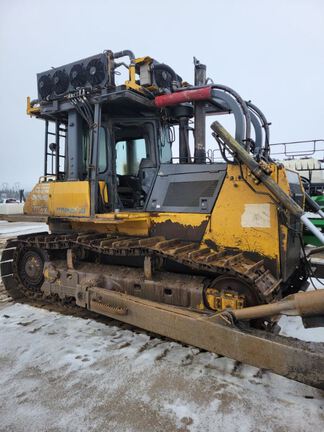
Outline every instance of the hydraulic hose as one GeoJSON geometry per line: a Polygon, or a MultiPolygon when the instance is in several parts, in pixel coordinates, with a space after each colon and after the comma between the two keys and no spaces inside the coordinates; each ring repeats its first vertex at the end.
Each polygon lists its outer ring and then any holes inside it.
{"type": "Polygon", "coordinates": [[[249,144],[251,137],[251,118],[249,110],[247,105],[240,95],[234,90],[227,86],[218,84],[214,84],[213,83],[212,88],[219,89],[231,94],[234,98],[239,103],[241,107],[245,117],[246,127],[245,136],[246,134],[246,148],[249,149],[249,144]]]}
{"type": "Polygon", "coordinates": [[[260,120],[265,132],[264,154],[264,155],[267,159],[270,155],[270,133],[269,124],[265,116],[261,110],[255,105],[249,101],[245,102],[249,108],[256,113],[260,120]]]}

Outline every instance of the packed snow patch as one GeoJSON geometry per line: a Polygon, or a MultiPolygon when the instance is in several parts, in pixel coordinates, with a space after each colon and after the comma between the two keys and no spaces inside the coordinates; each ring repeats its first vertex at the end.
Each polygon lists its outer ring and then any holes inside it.
{"type": "MultiPolygon", "coordinates": [[[[0,314],[0,431],[25,432],[113,432],[260,432],[278,431],[301,432],[324,430],[324,392],[309,387],[247,365],[238,364],[233,360],[157,338],[152,338],[144,332],[131,331],[108,319],[103,322],[65,315],[17,303],[1,305],[0,314]]],[[[304,329],[300,317],[283,317],[280,321],[283,334],[311,341],[324,341],[324,329],[304,329]]],[[[0,250],[5,237],[47,230],[46,224],[10,223],[0,221],[0,250]]]]}
{"type": "MultiPolygon", "coordinates": [[[[65,315],[17,303],[5,307],[0,312],[0,431],[117,431],[179,431],[204,432],[221,430],[226,431],[315,431],[324,427],[324,393],[315,389],[257,369],[246,365],[238,365],[232,360],[178,344],[126,329],[109,319],[103,322],[65,315]]],[[[285,331],[289,333],[291,326],[289,319],[285,331]]]]}

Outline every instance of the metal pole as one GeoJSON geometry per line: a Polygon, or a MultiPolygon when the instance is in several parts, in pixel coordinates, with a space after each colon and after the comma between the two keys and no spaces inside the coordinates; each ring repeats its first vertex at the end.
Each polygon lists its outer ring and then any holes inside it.
{"type": "Polygon", "coordinates": [[[321,243],[324,244],[324,236],[320,230],[314,225],[312,223],[307,217],[305,213],[304,215],[302,215],[300,219],[309,230],[310,231],[314,234],[321,243]]]}
{"type": "Polygon", "coordinates": [[[92,154],[90,170],[90,216],[94,218],[97,211],[98,205],[98,164],[99,142],[99,134],[101,123],[101,107],[99,103],[95,103],[94,110],[94,124],[90,134],[91,140],[90,145],[92,149],[91,155],[92,154]]]}
{"type": "Polygon", "coordinates": [[[68,167],[67,180],[72,181],[79,180],[79,166],[81,147],[81,135],[82,131],[81,124],[81,118],[75,109],[68,112],[68,143],[67,160],[68,158],[67,167],[68,167]]]}
{"type": "Polygon", "coordinates": [[[180,159],[179,162],[182,163],[188,163],[190,162],[189,147],[188,118],[186,117],[181,117],[179,120],[179,155],[180,159]]]}
{"type": "Polygon", "coordinates": [[[56,136],[55,135],[56,141],[56,148],[55,150],[56,154],[56,158],[55,162],[56,162],[55,172],[56,176],[56,180],[60,179],[59,178],[59,166],[60,160],[59,162],[60,146],[59,126],[59,122],[60,121],[56,120],[55,128],[55,132],[56,136]]]}
{"type": "Polygon", "coordinates": [[[45,141],[44,158],[44,176],[48,175],[47,174],[47,165],[48,141],[48,127],[49,123],[47,119],[45,122],[45,141]]]}
{"type": "MultiPolygon", "coordinates": [[[[194,155],[195,163],[205,163],[206,152],[205,149],[206,136],[205,113],[205,101],[196,101],[194,104],[194,112],[195,130],[194,134],[195,142],[195,151],[194,155]]],[[[195,86],[202,86],[206,84],[206,66],[200,63],[198,60],[194,59],[195,69],[195,86]]]]}

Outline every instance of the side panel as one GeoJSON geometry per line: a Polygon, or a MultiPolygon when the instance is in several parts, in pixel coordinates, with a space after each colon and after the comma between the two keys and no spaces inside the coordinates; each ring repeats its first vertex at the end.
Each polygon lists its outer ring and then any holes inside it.
{"type": "Polygon", "coordinates": [[[61,217],[75,216],[80,217],[88,217],[90,214],[90,207],[89,184],[87,181],[74,181],[70,182],[46,182],[37,184],[27,198],[24,208],[24,213],[30,215],[39,215],[61,217]]]}
{"type": "Polygon", "coordinates": [[[90,214],[90,190],[88,181],[74,181],[70,182],[57,182],[53,183],[53,188],[50,195],[50,203],[49,207],[50,211],[50,216],[62,217],[71,216],[75,216],[88,217],[90,214]]]}
{"type": "Polygon", "coordinates": [[[26,201],[24,205],[24,214],[31,215],[38,215],[47,216],[50,214],[49,205],[49,198],[53,189],[53,182],[42,182],[36,184],[33,189],[27,197],[26,201]]]}
{"type": "MultiPolygon", "coordinates": [[[[280,239],[277,205],[262,184],[256,184],[247,168],[243,167],[241,172],[239,166],[229,165],[226,177],[212,213],[204,238],[207,244],[211,246],[215,245],[248,252],[253,256],[265,259],[266,264],[276,277],[280,276],[280,255],[287,252],[287,227],[281,226],[283,235],[280,239]]],[[[273,166],[272,177],[282,188],[289,195],[289,187],[284,169],[273,166]]]]}
{"type": "Polygon", "coordinates": [[[225,176],[227,167],[225,163],[217,164],[161,164],[156,180],[147,204],[147,210],[152,211],[174,213],[210,213],[213,207],[225,176]]]}

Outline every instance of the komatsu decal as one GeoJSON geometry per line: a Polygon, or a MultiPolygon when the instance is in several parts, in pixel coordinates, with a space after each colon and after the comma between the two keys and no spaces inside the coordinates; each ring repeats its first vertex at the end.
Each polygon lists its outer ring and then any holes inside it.
{"type": "Polygon", "coordinates": [[[73,208],[59,207],[61,208],[56,208],[56,212],[68,214],[84,214],[86,213],[86,209],[84,208],[73,208]]]}

